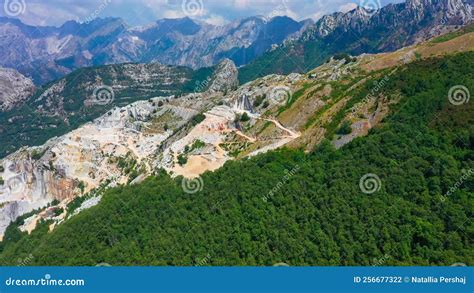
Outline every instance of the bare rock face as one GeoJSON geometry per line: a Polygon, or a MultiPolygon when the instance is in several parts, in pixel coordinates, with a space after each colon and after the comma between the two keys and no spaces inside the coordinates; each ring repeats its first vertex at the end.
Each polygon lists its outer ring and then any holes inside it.
{"type": "Polygon", "coordinates": [[[54,171],[45,166],[43,161],[36,161],[31,158],[29,153],[22,150],[7,159],[3,160],[0,164],[2,172],[0,173],[3,183],[0,187],[0,235],[2,235],[9,224],[20,216],[24,214],[43,207],[55,199],[60,200],[71,198],[74,190],[75,182],[66,178],[62,178],[54,171]]]}
{"type": "Polygon", "coordinates": [[[208,89],[211,92],[223,92],[230,91],[238,86],[239,83],[238,78],[238,70],[234,62],[228,59],[224,59],[217,67],[216,72],[214,76],[214,79],[208,89]]]}
{"type": "Polygon", "coordinates": [[[32,81],[24,76],[14,69],[0,68],[0,111],[6,111],[21,105],[28,97],[34,93],[35,87],[32,81]]]}
{"type": "Polygon", "coordinates": [[[50,139],[47,143],[39,147],[23,148],[0,161],[0,238],[4,234],[6,227],[20,216],[38,209],[44,209],[56,199],[63,207],[75,198],[97,188],[107,181],[109,186],[118,183],[125,184],[132,180],[136,181],[149,175],[156,160],[161,144],[172,135],[175,130],[180,129],[205,108],[209,107],[205,99],[210,95],[192,94],[178,99],[174,96],[153,98],[149,100],[137,102],[121,108],[116,107],[92,122],[62,136],[50,139]],[[123,167],[123,162],[133,163],[140,174],[135,178],[131,177],[130,171],[123,167]]]}
{"type": "MultiPolygon", "coordinates": [[[[38,209],[43,210],[54,201],[59,201],[62,208],[75,198],[94,191],[104,185],[129,184],[139,182],[158,169],[165,169],[171,174],[191,177],[219,168],[228,160],[233,159],[228,151],[221,148],[221,143],[231,143],[235,134],[250,142],[254,140],[235,129],[233,122],[239,110],[229,107],[235,103],[234,95],[244,96],[251,86],[247,85],[236,93],[232,90],[237,87],[237,68],[231,60],[224,60],[217,67],[207,86],[207,91],[178,97],[174,96],[158,97],[136,102],[127,106],[113,108],[98,118],[64,135],[51,139],[40,147],[23,148],[0,161],[0,236],[4,234],[6,227],[20,216],[38,209]],[[189,163],[181,166],[178,160],[179,155],[189,157],[189,163]],[[198,114],[205,118],[199,122],[195,120],[198,114]],[[126,166],[133,166],[133,172],[126,166]]],[[[280,84],[291,81],[292,77],[273,76],[268,79],[269,86],[265,90],[270,98],[274,82],[280,84]]],[[[47,100],[61,89],[56,88],[37,98],[47,100]]],[[[251,108],[250,100],[246,97],[244,109],[251,108]]],[[[41,212],[33,217],[40,217],[45,213],[41,212]]]]}

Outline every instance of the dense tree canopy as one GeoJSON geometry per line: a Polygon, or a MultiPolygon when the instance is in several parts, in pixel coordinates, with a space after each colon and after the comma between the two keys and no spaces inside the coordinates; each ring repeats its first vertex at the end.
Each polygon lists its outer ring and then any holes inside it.
{"type": "Polygon", "coordinates": [[[199,265],[204,257],[207,265],[272,265],[283,262],[292,265],[449,265],[459,262],[474,265],[473,239],[474,187],[474,134],[474,106],[472,101],[456,106],[449,103],[448,94],[450,87],[461,85],[474,90],[474,52],[444,58],[417,62],[398,71],[383,90],[387,97],[401,94],[400,101],[392,106],[390,115],[366,137],[360,138],[336,151],[329,142],[324,142],[311,155],[295,150],[281,150],[241,161],[229,162],[220,170],[202,175],[202,190],[192,195],[183,191],[181,178],[173,179],[161,171],[141,184],[116,188],[107,192],[99,205],[83,212],[60,225],[51,233],[47,233],[47,222],[29,236],[20,233],[14,225],[10,227],[2,245],[1,264],[15,264],[17,259],[33,255],[32,265],[94,265],[104,262],[114,265],[199,265]],[[379,189],[370,194],[362,192],[359,181],[366,174],[377,174],[379,189]]]}

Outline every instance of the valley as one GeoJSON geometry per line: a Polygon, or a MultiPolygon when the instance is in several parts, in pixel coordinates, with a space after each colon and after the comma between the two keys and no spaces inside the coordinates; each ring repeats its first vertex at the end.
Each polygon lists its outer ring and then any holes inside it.
{"type": "MultiPolygon", "coordinates": [[[[212,256],[208,265],[271,265],[282,261],[292,265],[371,265],[383,255],[390,255],[386,265],[448,265],[452,263],[473,261],[468,224],[472,221],[472,178],[468,179],[463,186],[448,198],[443,197],[444,191],[454,184],[463,173],[473,168],[472,161],[472,104],[457,106],[450,104],[446,96],[448,80],[461,81],[472,87],[472,73],[470,65],[474,59],[470,51],[440,58],[430,58],[403,65],[390,78],[390,82],[380,90],[381,96],[397,97],[383,123],[373,128],[367,136],[359,138],[336,150],[330,140],[325,140],[312,152],[285,149],[266,153],[245,160],[229,162],[215,172],[205,172],[190,185],[181,175],[172,179],[165,170],[157,170],[141,183],[122,185],[105,190],[101,188],[85,197],[83,203],[74,201],[65,208],[72,216],[61,222],[62,216],[51,212],[39,221],[36,229],[29,235],[17,231],[18,227],[24,230],[31,219],[23,217],[7,228],[3,243],[2,263],[12,263],[12,256],[36,255],[31,264],[66,265],[93,265],[104,262],[113,265],[194,265],[204,252],[212,256]],[[360,176],[370,172],[378,174],[380,180],[377,193],[365,194],[358,188],[360,176]],[[102,197],[96,205],[95,196],[102,197]]],[[[370,91],[370,87],[353,96],[365,97],[370,91]]],[[[122,166],[131,166],[125,161],[122,166]]]]}
{"type": "MultiPolygon", "coordinates": [[[[12,30],[35,51],[22,66],[12,66],[21,54],[0,63],[16,69],[0,67],[0,263],[13,266],[15,259],[34,255],[30,265],[92,266],[103,263],[120,266],[195,266],[204,254],[208,266],[268,266],[281,263],[300,266],[371,266],[384,257],[385,265],[402,266],[448,265],[459,262],[472,265],[474,181],[469,175],[474,168],[474,107],[469,95],[474,88],[474,10],[469,2],[458,0],[409,0],[404,3],[388,5],[370,14],[362,7],[321,17],[318,21],[295,21],[288,17],[249,17],[218,26],[186,18],[160,20],[146,27],[129,28],[117,18],[97,19],[89,23],[68,22],[60,27],[34,27],[9,18],[0,18],[0,33],[8,35],[12,30]],[[59,47],[44,55],[42,42],[59,47]],[[37,66],[49,74],[30,70],[37,66]]],[[[0,46],[9,46],[4,39],[0,46]]]]}
{"type": "MultiPolygon", "coordinates": [[[[57,202],[46,209],[62,209],[65,214],[56,215],[54,226],[68,216],[66,206],[82,195],[89,200],[90,194],[94,194],[94,204],[98,203],[101,195],[96,191],[131,183],[137,184],[161,169],[166,170],[172,177],[181,176],[192,180],[209,171],[216,171],[230,160],[252,157],[286,146],[311,152],[323,141],[329,139],[336,148],[340,148],[358,137],[367,135],[372,128],[378,126],[389,113],[392,105],[399,103],[400,97],[380,95],[400,66],[428,58],[470,51],[474,48],[474,34],[467,28],[455,38],[442,42],[428,41],[396,52],[376,55],[362,55],[349,61],[345,58],[332,60],[304,75],[294,74],[286,76],[270,75],[241,86],[234,91],[228,91],[235,83],[236,77],[234,68],[234,81],[228,78],[228,70],[223,70],[228,85],[223,85],[216,76],[206,92],[179,96],[159,97],[133,103],[124,107],[115,107],[102,116],[65,135],[50,140],[40,147],[23,148],[0,161],[4,171],[0,173],[5,183],[0,194],[3,202],[1,227],[3,231],[20,216],[57,202]],[[339,134],[339,128],[348,123],[349,133],[339,134]],[[359,93],[369,90],[371,95],[363,96],[359,93]],[[218,83],[221,91],[215,91],[218,83]]],[[[26,219],[26,223],[37,223],[45,215],[41,213],[26,219]]],[[[84,205],[91,206],[88,200],[84,205]]]]}

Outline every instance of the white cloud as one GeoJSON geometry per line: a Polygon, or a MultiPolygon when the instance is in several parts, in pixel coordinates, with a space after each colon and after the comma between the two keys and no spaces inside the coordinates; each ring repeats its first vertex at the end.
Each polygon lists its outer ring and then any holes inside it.
{"type": "MultiPolygon", "coordinates": [[[[258,15],[268,16],[287,15],[297,20],[309,18],[317,19],[324,15],[338,11],[348,11],[355,7],[359,0],[80,0],[27,0],[27,8],[25,13],[18,17],[27,23],[39,25],[59,25],[68,20],[84,19],[90,15],[105,1],[111,2],[106,7],[98,16],[103,17],[121,17],[131,25],[144,25],[162,18],[177,18],[187,16],[215,24],[222,24],[234,19],[258,15]],[[183,5],[183,2],[193,4],[183,5]],[[184,7],[188,7],[188,12],[184,7]]],[[[381,0],[384,5],[390,2],[399,2],[403,0],[381,0]]],[[[5,0],[0,0],[2,8],[5,0]]]]}
{"type": "Polygon", "coordinates": [[[213,25],[220,26],[224,25],[229,22],[223,17],[218,15],[212,15],[207,18],[204,19],[204,21],[208,23],[213,25]]]}
{"type": "Polygon", "coordinates": [[[354,3],[349,3],[339,6],[339,10],[340,12],[344,12],[344,13],[352,10],[356,8],[358,5],[354,3]]]}
{"type": "Polygon", "coordinates": [[[247,9],[249,6],[249,2],[251,1],[247,0],[234,0],[234,7],[238,9],[247,9]]]}

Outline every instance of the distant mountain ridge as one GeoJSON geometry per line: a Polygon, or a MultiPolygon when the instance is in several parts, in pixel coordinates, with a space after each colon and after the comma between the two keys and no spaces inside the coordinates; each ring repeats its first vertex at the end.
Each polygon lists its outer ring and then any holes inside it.
{"type": "Polygon", "coordinates": [[[231,22],[223,26],[217,26],[185,18],[179,19],[163,19],[145,27],[130,28],[119,18],[96,19],[87,23],[79,23],[71,20],[58,27],[39,27],[27,25],[16,19],[0,17],[0,66],[17,69],[21,73],[33,79],[37,85],[60,78],[78,68],[93,66],[133,62],[143,63],[158,62],[169,65],[187,66],[195,69],[215,65],[225,58],[229,58],[239,66],[246,64],[294,34],[300,34],[312,21],[297,22],[290,18],[277,16],[271,19],[260,17],[251,17],[231,22]]]}
{"type": "Polygon", "coordinates": [[[461,0],[408,0],[404,3],[390,4],[377,11],[368,11],[360,7],[346,13],[339,12],[324,16],[304,32],[301,37],[294,41],[282,45],[276,49],[266,53],[240,70],[240,82],[246,82],[271,73],[287,74],[293,72],[305,72],[321,64],[336,53],[347,53],[353,55],[359,55],[365,53],[375,53],[393,51],[420,42],[470,23],[473,21],[474,9],[471,1],[461,0]]]}

